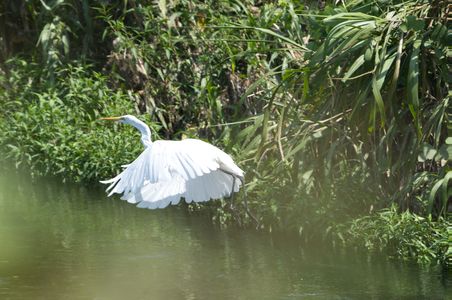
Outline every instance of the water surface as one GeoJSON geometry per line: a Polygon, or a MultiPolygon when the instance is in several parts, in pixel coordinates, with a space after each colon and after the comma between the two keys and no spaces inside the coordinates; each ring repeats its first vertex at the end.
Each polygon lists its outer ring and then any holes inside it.
{"type": "Polygon", "coordinates": [[[371,257],[354,252],[347,253],[316,245],[302,246],[292,236],[271,236],[249,230],[219,229],[203,216],[187,213],[183,206],[154,211],[140,209],[117,199],[106,198],[104,192],[97,187],[92,189],[58,182],[41,180],[33,183],[30,179],[4,173],[0,178],[0,299],[235,299],[450,299],[451,280],[440,267],[423,268],[418,265],[386,260],[382,257],[371,257]]]}

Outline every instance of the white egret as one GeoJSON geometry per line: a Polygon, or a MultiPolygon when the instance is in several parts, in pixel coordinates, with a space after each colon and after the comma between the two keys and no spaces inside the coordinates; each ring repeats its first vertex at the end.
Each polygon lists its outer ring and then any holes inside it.
{"type": "Polygon", "coordinates": [[[187,139],[179,141],[166,141],[162,140],[152,141],[150,129],[146,124],[130,114],[118,117],[110,117],[100,118],[104,120],[117,121],[124,124],[132,125],[141,132],[141,141],[145,148],[143,152],[116,177],[101,182],[109,185],[107,189],[110,197],[113,193],[123,194],[121,199],[135,204],[139,207],[152,209],[165,207],[170,204],[178,204],[182,197],[187,203],[196,202],[203,202],[230,196],[235,192],[238,192],[243,183],[244,173],[234,162],[230,156],[213,145],[197,139],[187,139]]]}

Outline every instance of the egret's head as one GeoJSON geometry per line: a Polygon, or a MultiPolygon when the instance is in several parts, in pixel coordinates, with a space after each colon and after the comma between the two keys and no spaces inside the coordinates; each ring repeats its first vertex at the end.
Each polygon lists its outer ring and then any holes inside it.
{"type": "Polygon", "coordinates": [[[103,120],[116,121],[124,124],[128,124],[131,125],[137,129],[141,132],[142,137],[141,139],[143,144],[147,147],[152,143],[151,139],[151,135],[150,128],[145,123],[134,116],[130,115],[122,115],[124,116],[114,117],[104,117],[99,119],[103,120]]]}
{"type": "Polygon", "coordinates": [[[120,123],[133,125],[139,121],[135,116],[129,115],[122,115],[124,116],[114,117],[104,117],[99,119],[103,120],[116,121],[120,123]]]}

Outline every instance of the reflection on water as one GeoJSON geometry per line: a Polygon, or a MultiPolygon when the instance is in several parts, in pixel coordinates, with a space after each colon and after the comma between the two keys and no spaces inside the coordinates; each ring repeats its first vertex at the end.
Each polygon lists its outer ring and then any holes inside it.
{"type": "Polygon", "coordinates": [[[184,209],[175,207],[154,211],[138,209],[121,201],[107,198],[102,190],[52,182],[31,183],[30,180],[4,174],[0,179],[0,299],[373,299],[389,299],[412,298],[445,299],[452,283],[439,267],[421,268],[415,265],[390,262],[380,258],[371,258],[354,253],[340,253],[317,246],[311,248],[301,247],[292,237],[271,237],[251,231],[221,230],[212,225],[209,220],[200,216],[186,214],[184,209]]]}

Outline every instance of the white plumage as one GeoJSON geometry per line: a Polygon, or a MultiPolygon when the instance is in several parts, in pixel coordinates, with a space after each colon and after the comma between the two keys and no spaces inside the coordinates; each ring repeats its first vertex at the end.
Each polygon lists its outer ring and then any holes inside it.
{"type": "Polygon", "coordinates": [[[238,192],[242,184],[244,173],[234,162],[230,156],[211,144],[195,139],[187,139],[179,141],[151,141],[149,127],[143,122],[132,116],[127,115],[120,117],[102,118],[106,120],[115,120],[136,127],[142,133],[141,140],[145,149],[135,161],[125,167],[123,171],[114,178],[100,182],[111,185],[106,189],[110,196],[115,193],[123,194],[121,198],[131,203],[138,203],[137,207],[153,209],[166,207],[170,204],[177,204],[183,197],[187,203],[196,202],[203,202],[229,196],[234,192],[238,192]]]}

